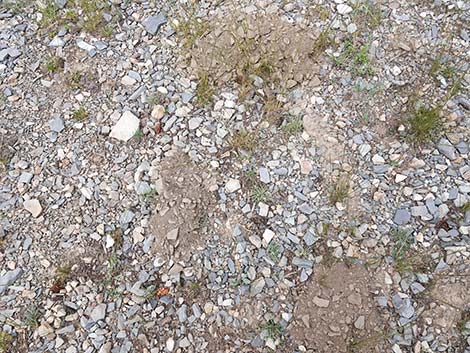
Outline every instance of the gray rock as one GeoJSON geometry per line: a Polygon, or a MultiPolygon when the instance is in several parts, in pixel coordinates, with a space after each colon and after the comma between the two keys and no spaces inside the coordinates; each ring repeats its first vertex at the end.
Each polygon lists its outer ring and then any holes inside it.
{"type": "Polygon", "coordinates": [[[312,268],[313,264],[314,263],[310,260],[297,257],[294,257],[292,261],[292,264],[299,267],[306,268],[312,268]]]}
{"type": "Polygon", "coordinates": [[[202,122],[203,120],[203,119],[198,117],[194,117],[189,120],[188,125],[190,130],[194,130],[198,128],[202,122]]]}
{"type": "Polygon", "coordinates": [[[442,138],[439,142],[437,146],[439,152],[449,159],[453,161],[456,157],[456,150],[452,144],[446,139],[442,138]]]}
{"type": "Polygon", "coordinates": [[[32,179],[33,178],[33,174],[28,172],[22,172],[22,173],[17,181],[24,184],[28,184],[32,179]]]}
{"type": "Polygon", "coordinates": [[[96,305],[90,314],[90,318],[95,322],[102,320],[104,320],[104,319],[106,315],[106,311],[107,305],[103,303],[104,304],[100,304],[96,305]]]}
{"type": "Polygon", "coordinates": [[[64,129],[64,123],[62,119],[58,116],[56,116],[49,121],[49,126],[52,131],[59,133],[64,129]]]}
{"type": "Polygon", "coordinates": [[[415,311],[412,304],[411,299],[407,297],[403,298],[397,292],[392,298],[392,302],[398,314],[403,317],[407,319],[409,319],[414,316],[415,311]]]}
{"type": "Polygon", "coordinates": [[[424,205],[419,205],[421,206],[417,206],[411,207],[411,212],[412,216],[417,217],[424,217],[429,216],[428,210],[426,206],[424,205]]]}
{"type": "Polygon", "coordinates": [[[142,23],[145,29],[149,34],[154,35],[157,33],[161,26],[167,22],[166,17],[162,14],[157,14],[146,18],[142,23]]]}
{"type": "Polygon", "coordinates": [[[313,213],[314,209],[307,203],[304,203],[298,207],[299,211],[307,215],[309,215],[313,213]]]}
{"type": "Polygon", "coordinates": [[[10,284],[14,283],[21,275],[23,271],[19,268],[17,268],[17,269],[6,272],[1,278],[0,276],[0,294],[3,294],[6,290],[10,284]]]}
{"type": "Polygon", "coordinates": [[[270,175],[268,169],[264,167],[260,167],[259,170],[259,174],[261,182],[266,183],[270,183],[270,175]]]}
{"type": "Polygon", "coordinates": [[[394,223],[398,225],[403,225],[409,223],[409,222],[411,219],[411,215],[407,209],[398,209],[394,217],[394,223]]]}

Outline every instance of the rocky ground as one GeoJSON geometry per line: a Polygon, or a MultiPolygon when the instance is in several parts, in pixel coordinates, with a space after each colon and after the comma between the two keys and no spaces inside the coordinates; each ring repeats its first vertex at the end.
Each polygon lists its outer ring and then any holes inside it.
{"type": "Polygon", "coordinates": [[[470,352],[470,3],[458,0],[268,0],[244,1],[2,0],[0,10],[0,352],[124,353],[134,352],[470,352]]]}

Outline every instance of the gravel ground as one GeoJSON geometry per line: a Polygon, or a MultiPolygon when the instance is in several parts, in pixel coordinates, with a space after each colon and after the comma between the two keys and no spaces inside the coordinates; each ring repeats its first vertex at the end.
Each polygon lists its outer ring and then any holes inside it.
{"type": "Polygon", "coordinates": [[[0,352],[118,353],[133,352],[470,352],[470,2],[449,0],[340,0],[172,1],[86,0],[1,1],[0,12],[0,352]]]}

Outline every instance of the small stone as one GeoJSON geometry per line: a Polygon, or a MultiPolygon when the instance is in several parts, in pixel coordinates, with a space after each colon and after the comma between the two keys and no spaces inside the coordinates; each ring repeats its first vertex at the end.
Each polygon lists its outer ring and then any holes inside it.
{"type": "Polygon", "coordinates": [[[178,237],[178,235],[179,229],[177,228],[175,229],[174,229],[167,233],[166,238],[169,240],[175,241],[178,237]]]}
{"type": "Polygon", "coordinates": [[[133,78],[129,76],[125,75],[127,76],[122,77],[121,82],[123,85],[128,86],[133,86],[137,81],[133,78]]]}
{"type": "Polygon", "coordinates": [[[309,215],[313,213],[314,209],[307,203],[304,203],[298,207],[299,211],[303,213],[304,214],[309,215]]]}
{"type": "Polygon", "coordinates": [[[173,338],[171,337],[167,339],[166,344],[166,349],[170,352],[172,352],[174,350],[175,346],[175,342],[173,338]]]}
{"type": "Polygon", "coordinates": [[[227,193],[231,193],[235,192],[241,188],[241,185],[239,180],[237,179],[230,178],[227,182],[225,186],[225,192],[227,193]]]}
{"type": "Polygon", "coordinates": [[[359,318],[354,322],[354,326],[358,329],[361,330],[363,330],[365,326],[365,316],[360,315],[362,316],[357,317],[359,318]]]}
{"type": "Polygon", "coordinates": [[[110,136],[119,140],[126,142],[133,137],[139,128],[140,121],[134,114],[129,111],[125,111],[120,118],[111,131],[110,136]]]}
{"type": "Polygon", "coordinates": [[[442,138],[437,145],[438,151],[446,157],[451,160],[457,159],[456,158],[456,150],[449,140],[442,138]]]}
{"type": "Polygon", "coordinates": [[[104,304],[99,304],[96,306],[95,306],[90,315],[90,318],[95,322],[97,322],[104,319],[106,315],[106,311],[107,305],[103,303],[104,304]]]}
{"type": "Polygon", "coordinates": [[[269,172],[267,168],[262,167],[260,168],[259,169],[259,174],[261,182],[266,183],[270,183],[270,176],[269,172]]]}
{"type": "Polygon", "coordinates": [[[1,278],[0,276],[0,295],[3,294],[10,284],[14,283],[21,275],[22,274],[22,270],[20,268],[16,268],[16,269],[6,272],[1,278]]]}
{"type": "Polygon", "coordinates": [[[323,308],[325,308],[329,306],[329,300],[321,298],[317,296],[316,296],[312,298],[312,302],[317,306],[323,308]]]}
{"type": "Polygon", "coordinates": [[[27,184],[32,180],[33,176],[33,174],[28,172],[22,172],[18,180],[19,183],[27,184]]]}
{"type": "Polygon", "coordinates": [[[337,10],[339,14],[343,15],[351,13],[354,10],[349,5],[343,4],[338,4],[337,6],[337,10]]]}
{"type": "Polygon", "coordinates": [[[203,119],[198,117],[194,117],[189,120],[188,125],[190,130],[194,130],[198,128],[202,122],[203,120],[203,119]]]}
{"type": "Polygon", "coordinates": [[[250,290],[250,295],[253,296],[257,295],[257,294],[261,293],[266,283],[263,277],[260,278],[252,282],[250,290]]]}
{"type": "Polygon", "coordinates": [[[396,174],[395,178],[395,182],[398,183],[399,183],[405,180],[407,177],[406,175],[398,174],[396,174]]]}
{"type": "Polygon", "coordinates": [[[275,234],[272,230],[268,229],[266,229],[263,234],[263,238],[266,242],[268,245],[273,238],[274,238],[275,234]]]}
{"type": "Polygon", "coordinates": [[[64,129],[64,123],[62,119],[59,117],[57,116],[55,117],[49,121],[49,126],[52,131],[59,133],[64,129]]]}
{"type": "Polygon", "coordinates": [[[302,174],[307,175],[312,171],[313,167],[310,161],[304,159],[300,161],[300,169],[302,174]]]}
{"type": "Polygon", "coordinates": [[[409,222],[411,219],[411,215],[408,210],[404,209],[398,209],[396,212],[394,219],[394,223],[398,225],[403,225],[409,223],[409,222]]]}
{"type": "Polygon", "coordinates": [[[142,23],[142,24],[147,32],[152,35],[155,35],[158,31],[161,26],[167,22],[165,16],[162,14],[158,14],[146,18],[142,23]]]}
{"type": "Polygon", "coordinates": [[[151,117],[157,120],[158,121],[160,121],[163,117],[165,113],[165,108],[161,105],[155,105],[152,110],[151,115],[151,117]]]}
{"type": "Polygon", "coordinates": [[[23,205],[25,209],[31,213],[33,217],[37,217],[41,214],[42,210],[39,200],[35,199],[32,199],[24,201],[23,205]]]}

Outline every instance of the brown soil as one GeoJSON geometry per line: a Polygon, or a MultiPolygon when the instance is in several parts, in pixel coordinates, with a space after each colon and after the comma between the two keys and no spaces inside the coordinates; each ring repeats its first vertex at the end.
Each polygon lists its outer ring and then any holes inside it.
{"type": "Polygon", "coordinates": [[[204,243],[208,232],[209,220],[213,215],[213,207],[215,203],[215,197],[208,188],[213,182],[211,175],[201,166],[196,166],[185,153],[175,151],[172,155],[163,160],[160,167],[160,172],[157,187],[158,196],[154,215],[151,221],[151,229],[156,238],[155,251],[163,256],[171,256],[174,260],[187,258],[193,250],[204,243]]]}
{"type": "Polygon", "coordinates": [[[297,300],[294,316],[294,320],[291,326],[291,336],[294,341],[305,346],[309,352],[385,352],[385,331],[386,323],[381,317],[371,292],[377,287],[376,276],[368,269],[359,265],[347,266],[341,262],[330,267],[320,266],[316,269],[312,280],[307,286],[297,300]]]}

